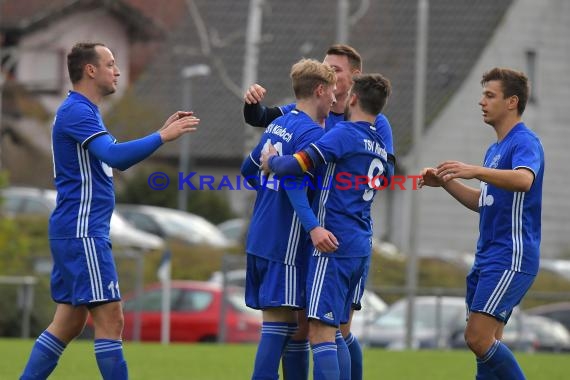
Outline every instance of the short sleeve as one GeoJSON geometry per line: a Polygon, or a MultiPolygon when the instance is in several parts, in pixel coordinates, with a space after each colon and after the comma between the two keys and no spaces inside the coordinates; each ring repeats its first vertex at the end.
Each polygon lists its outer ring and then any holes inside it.
{"type": "Polygon", "coordinates": [[[512,155],[512,169],[522,168],[526,168],[532,171],[536,177],[541,168],[543,161],[543,149],[539,140],[533,136],[526,135],[525,138],[518,139],[514,147],[512,155]]]}
{"type": "Polygon", "coordinates": [[[108,133],[98,113],[91,107],[87,104],[83,102],[78,102],[73,106],[58,116],[59,121],[63,132],[70,136],[85,149],[90,141],[99,136],[108,133]]]}
{"type": "Polygon", "coordinates": [[[343,122],[337,124],[335,127],[325,134],[317,141],[311,145],[316,149],[318,153],[326,163],[336,161],[347,154],[353,151],[352,141],[354,141],[351,137],[351,128],[347,126],[343,122]]]}
{"type": "Polygon", "coordinates": [[[377,131],[377,133],[385,145],[385,148],[387,152],[393,155],[394,154],[393,141],[392,129],[390,124],[386,116],[382,114],[378,114],[375,120],[375,124],[374,125],[377,131]]]}

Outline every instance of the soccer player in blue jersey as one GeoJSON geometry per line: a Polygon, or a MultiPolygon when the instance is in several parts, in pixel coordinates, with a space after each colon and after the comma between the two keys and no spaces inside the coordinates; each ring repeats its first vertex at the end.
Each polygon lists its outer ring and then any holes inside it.
{"type": "Polygon", "coordinates": [[[514,307],[518,305],[532,284],[539,269],[539,249],[541,237],[541,216],[542,188],[545,162],[543,148],[538,136],[521,121],[530,91],[527,77],[521,72],[505,68],[494,68],[483,75],[481,83],[484,88],[480,103],[484,122],[494,128],[498,140],[488,148],[482,167],[455,161],[446,161],[434,168],[424,168],[419,185],[441,187],[466,207],[480,214],[479,221],[480,233],[473,266],[466,280],[467,287],[466,302],[469,312],[465,336],[466,342],[477,358],[477,379],[525,379],[524,374],[512,353],[501,341],[504,326],[508,321],[514,307]],[[480,183],[479,189],[471,188],[456,179],[478,179],[480,183]]]}
{"type": "Polygon", "coordinates": [[[309,337],[313,354],[314,366],[313,376],[315,380],[330,379],[350,379],[350,363],[340,363],[340,358],[337,354],[337,332],[341,324],[347,323],[351,312],[354,295],[368,266],[371,252],[372,225],[370,211],[373,198],[389,171],[388,156],[384,143],[378,134],[374,125],[375,118],[382,110],[391,91],[390,82],[380,74],[356,75],[349,93],[344,113],[349,121],[340,122],[320,139],[305,149],[292,155],[276,155],[276,150],[271,148],[262,154],[262,168],[278,175],[299,175],[322,165],[326,165],[326,176],[334,180],[323,189],[317,202],[319,223],[336,236],[339,244],[338,249],[333,252],[316,248],[309,259],[307,286],[309,337]]]}
{"type": "MultiPolygon", "coordinates": [[[[323,62],[334,68],[337,78],[337,83],[335,92],[336,102],[323,122],[327,131],[345,118],[344,111],[353,76],[362,73],[362,59],[359,53],[351,46],[342,44],[335,44],[328,48],[323,62]]],[[[286,380],[303,380],[308,378],[309,346],[307,338],[308,326],[305,316],[299,316],[299,330],[292,338],[285,352],[283,362],[283,370],[286,380]]],[[[244,118],[247,123],[253,126],[265,128],[274,119],[288,112],[295,107],[295,103],[277,107],[266,107],[260,104],[267,92],[265,88],[255,83],[244,93],[244,118]]],[[[352,316],[352,311],[349,320],[346,324],[341,324],[341,332],[347,344],[338,352],[341,357],[344,347],[349,351],[352,375],[352,380],[362,380],[362,350],[358,340],[350,331],[352,316]]],[[[376,130],[384,142],[392,162],[394,152],[391,126],[386,116],[380,113],[376,116],[375,124],[376,130]]],[[[360,302],[365,285],[367,272],[361,281],[360,291],[355,295],[353,309],[358,310],[362,307],[360,302]]],[[[339,339],[339,348],[343,345],[339,339]]],[[[317,189],[317,198],[319,190],[317,189]]]]}
{"type": "MultiPolygon", "coordinates": [[[[337,123],[344,120],[344,109],[349,91],[352,84],[352,76],[362,73],[362,59],[360,55],[353,47],[343,44],[333,44],[327,50],[323,62],[334,68],[337,76],[337,86],[335,92],[336,102],[331,109],[331,111],[324,121],[325,127],[327,131],[337,123]]],[[[265,88],[258,84],[253,84],[248,89],[244,95],[244,118],[247,123],[256,127],[267,127],[271,121],[277,117],[287,113],[295,107],[295,103],[274,107],[267,107],[260,104],[267,92],[265,88]]],[[[377,131],[385,142],[386,148],[389,154],[394,155],[392,130],[388,120],[384,114],[378,114],[375,123],[377,131]]]]}
{"type": "Polygon", "coordinates": [[[258,189],[246,243],[247,260],[246,289],[246,304],[251,308],[264,310],[261,337],[256,355],[252,379],[277,379],[282,354],[289,338],[297,328],[296,310],[305,308],[305,297],[304,248],[307,235],[303,230],[308,231],[314,244],[328,250],[336,249],[336,239],[313,219],[303,217],[310,208],[305,189],[295,189],[296,183],[273,175],[265,176],[259,170],[259,159],[261,152],[269,146],[274,146],[281,154],[291,154],[317,140],[325,131],[316,121],[325,118],[334,102],[335,73],[331,67],[315,60],[303,59],[292,66],[291,79],[297,103],[296,109],[276,119],[267,127],[258,144],[242,165],[242,173],[250,179],[253,173],[260,175],[259,180],[252,180],[258,189]],[[304,197],[304,210],[293,207],[289,197],[304,197]]]}
{"type": "Polygon", "coordinates": [[[57,305],[53,321],[36,341],[21,379],[46,379],[54,369],[67,344],[82,332],[89,313],[92,317],[95,330],[95,356],[103,380],[122,380],[128,378],[127,364],[123,356],[121,336],[123,325],[120,290],[109,237],[110,220],[114,207],[112,168],[124,170],[147,157],[163,144],[195,130],[199,120],[190,112],[178,112],[169,117],[160,130],[140,139],[118,144],[105,126],[98,108],[104,97],[115,92],[120,73],[111,50],[101,43],[77,43],[67,56],[68,69],[73,88],[57,111],[52,130],[52,144],[57,202],[49,222],[49,235],[53,264],[51,283],[52,298],[57,305]]]}

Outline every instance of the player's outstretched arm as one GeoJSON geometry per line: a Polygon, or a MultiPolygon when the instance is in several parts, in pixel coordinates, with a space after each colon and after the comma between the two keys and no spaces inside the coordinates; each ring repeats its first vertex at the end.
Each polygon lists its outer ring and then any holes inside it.
{"type": "Polygon", "coordinates": [[[270,145],[268,150],[261,153],[260,162],[262,170],[267,173],[272,172],[280,176],[284,176],[291,175],[298,176],[319,166],[324,163],[324,159],[316,150],[312,145],[301,151],[291,155],[278,156],[276,151],[273,146],[270,145]]]}
{"type": "Polygon", "coordinates": [[[421,188],[425,186],[432,187],[441,187],[443,188],[458,201],[466,207],[476,212],[479,212],[479,205],[478,205],[480,190],[465,185],[456,179],[444,178],[444,175],[439,175],[438,168],[425,168],[420,172],[421,177],[418,183],[419,187],[421,188]]]}
{"type": "Polygon", "coordinates": [[[158,131],[142,138],[121,143],[116,143],[109,134],[105,133],[101,134],[94,138],[86,144],[87,150],[100,160],[111,167],[121,170],[125,170],[149,156],[161,146],[164,142],[171,141],[186,133],[191,132],[196,130],[195,125],[199,124],[199,119],[191,115],[174,117],[174,115],[169,118],[170,122],[158,131]]]}
{"type": "Polygon", "coordinates": [[[260,103],[263,99],[264,98],[267,91],[265,88],[258,84],[252,84],[246,91],[244,95],[244,101],[246,105],[256,104],[260,103]]]}
{"type": "Polygon", "coordinates": [[[278,107],[266,107],[260,104],[268,90],[258,84],[254,84],[247,89],[244,95],[244,107],[243,109],[244,119],[246,123],[252,126],[265,128],[276,118],[283,115],[282,110],[278,107]]]}
{"type": "Polygon", "coordinates": [[[196,126],[200,123],[200,119],[192,114],[184,116],[177,113],[177,116],[173,115],[167,120],[163,126],[159,131],[162,142],[166,143],[177,139],[184,134],[191,132],[193,132],[197,130],[196,126]]]}
{"type": "Polygon", "coordinates": [[[438,174],[445,182],[457,178],[470,179],[475,178],[505,190],[516,192],[525,192],[529,191],[534,180],[534,174],[529,168],[522,167],[512,170],[498,169],[490,168],[474,165],[470,165],[457,161],[445,161],[438,166],[438,174]]]}
{"type": "Polygon", "coordinates": [[[321,252],[334,252],[338,247],[338,241],[335,236],[331,232],[320,226],[318,220],[309,204],[306,193],[306,189],[303,188],[304,181],[300,176],[295,178],[283,178],[283,185],[290,202],[294,209],[304,229],[309,232],[314,247],[321,252]]]}

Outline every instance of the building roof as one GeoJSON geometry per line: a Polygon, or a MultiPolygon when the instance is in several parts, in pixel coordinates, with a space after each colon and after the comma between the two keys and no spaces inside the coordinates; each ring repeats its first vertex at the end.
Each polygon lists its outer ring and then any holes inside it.
{"type": "Polygon", "coordinates": [[[160,36],[164,31],[155,23],[153,18],[142,10],[146,9],[139,3],[145,3],[145,0],[52,0],[48,1],[42,0],[5,0],[0,2],[0,32],[24,33],[42,28],[53,21],[79,10],[93,9],[102,7],[106,9],[112,14],[124,21],[129,34],[132,40],[154,38],[160,36]]]}
{"type": "MultiPolygon", "coordinates": [[[[169,0],[169,7],[159,6],[151,0],[52,0],[47,3],[41,0],[6,0],[0,3],[1,25],[5,27],[39,27],[50,19],[78,7],[88,7],[102,4],[119,17],[124,17],[135,28],[150,16],[165,30],[164,36],[151,50],[156,53],[136,78],[135,83],[105,121],[120,139],[133,138],[157,129],[166,116],[179,109],[189,107],[182,102],[186,82],[191,84],[191,107],[201,119],[200,130],[191,136],[191,154],[194,159],[238,163],[244,152],[243,91],[243,69],[249,1],[219,0],[169,0]],[[193,78],[189,83],[181,79],[183,67],[202,63],[208,64],[212,70],[210,76],[193,78]]],[[[362,54],[365,72],[381,72],[392,80],[393,92],[385,111],[392,125],[397,156],[402,156],[410,148],[413,112],[413,92],[417,1],[378,0],[372,1],[350,2],[352,16],[348,42],[362,54]]],[[[435,118],[462,83],[491,37],[513,0],[430,0],[426,106],[426,125],[435,118]]],[[[322,59],[328,46],[335,43],[337,9],[330,2],[294,0],[264,0],[263,19],[257,82],[268,88],[265,104],[276,105],[291,102],[293,97],[289,76],[290,66],[302,57],[322,59]]],[[[175,159],[178,155],[178,145],[170,144],[159,151],[163,157],[175,159]]]]}
{"type": "MultiPolygon", "coordinates": [[[[135,113],[138,104],[150,115],[164,116],[182,107],[183,81],[180,74],[183,67],[199,63],[207,63],[212,69],[210,76],[191,79],[192,107],[201,118],[200,132],[192,135],[191,153],[195,158],[213,160],[237,159],[242,156],[244,143],[242,108],[242,82],[248,8],[249,2],[226,0],[196,0],[188,11],[188,16],[164,43],[154,61],[135,84],[130,99],[126,101],[135,113]]],[[[365,72],[381,72],[392,80],[393,92],[385,111],[392,124],[397,155],[403,155],[410,147],[413,112],[413,96],[417,1],[379,0],[362,2],[351,6],[365,5],[366,9],[351,9],[351,14],[361,14],[350,28],[349,43],[362,54],[365,72]]],[[[512,1],[430,0],[426,108],[426,125],[437,115],[461,84],[494,32],[512,1]]],[[[335,42],[336,9],[327,2],[266,0],[264,4],[258,82],[269,89],[265,104],[275,105],[292,101],[292,91],[288,75],[291,65],[302,57],[322,59],[327,47],[335,42]]],[[[155,124],[138,123],[130,126],[127,119],[132,114],[117,110],[112,118],[124,129],[118,133],[130,137],[155,129],[158,118],[151,119],[155,124]]],[[[177,156],[177,149],[175,145],[162,150],[163,154],[177,156]]]]}

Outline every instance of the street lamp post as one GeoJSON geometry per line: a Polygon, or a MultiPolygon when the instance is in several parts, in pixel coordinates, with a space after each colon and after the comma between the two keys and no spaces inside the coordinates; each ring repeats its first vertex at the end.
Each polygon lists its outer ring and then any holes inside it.
{"type": "MultiPolygon", "coordinates": [[[[210,67],[205,64],[197,64],[184,67],[181,72],[181,77],[183,81],[182,104],[182,109],[191,109],[192,105],[191,92],[191,79],[198,76],[206,76],[210,74],[210,67]]],[[[188,174],[189,166],[189,153],[190,137],[188,133],[181,137],[180,147],[179,168],[179,173],[184,176],[188,174]]],[[[178,209],[185,211],[187,211],[187,188],[184,187],[178,190],[178,209]]]]}

